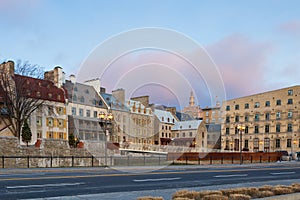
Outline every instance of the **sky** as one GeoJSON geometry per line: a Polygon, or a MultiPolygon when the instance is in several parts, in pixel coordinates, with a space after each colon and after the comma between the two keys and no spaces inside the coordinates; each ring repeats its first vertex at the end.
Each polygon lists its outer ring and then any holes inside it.
{"type": "MultiPolygon", "coordinates": [[[[127,31],[151,27],[171,30],[189,38],[201,46],[215,65],[224,84],[226,99],[230,99],[299,84],[300,66],[300,1],[296,0],[251,0],[246,1],[230,0],[219,1],[215,0],[160,1],[156,0],[113,0],[107,1],[91,0],[0,0],[0,61],[17,60],[27,61],[33,64],[37,64],[49,71],[56,66],[61,66],[67,75],[84,73],[92,78],[96,78],[94,71],[84,71],[83,66],[97,48],[106,41],[127,31]]],[[[185,75],[185,70],[191,70],[188,65],[180,61],[165,63],[170,68],[179,69],[175,65],[181,65],[181,69],[175,73],[147,73],[146,78],[153,77],[157,82],[157,77],[173,80],[171,88],[164,84],[155,82],[152,84],[138,85],[132,95],[152,94],[150,99],[156,103],[171,105],[180,102],[184,105],[188,103],[188,95],[192,89],[196,94],[197,103],[202,107],[211,106],[211,98],[217,98],[215,94],[211,93],[205,76],[197,80],[189,75],[185,75]],[[177,84],[178,73],[191,88],[177,84]],[[184,93],[183,97],[176,93],[184,93]],[[181,90],[175,90],[181,86],[181,90]]],[[[131,64],[133,58],[140,59],[157,55],[154,60],[176,60],[171,54],[160,54],[149,51],[131,52],[126,61],[118,60],[119,65],[128,65],[128,59],[131,64]]],[[[113,78],[113,69],[108,77],[112,77],[110,81],[120,82],[120,76],[113,78]]],[[[115,89],[107,83],[103,79],[102,85],[110,89],[115,89]]],[[[124,68],[128,77],[132,74],[130,68],[124,68]]],[[[114,51],[114,49],[108,49],[107,54],[114,51]]],[[[160,61],[152,68],[156,70],[160,61]]],[[[115,67],[115,73],[121,70],[115,67]]],[[[136,76],[142,77],[140,71],[136,76]]],[[[125,41],[120,43],[120,46],[124,45],[125,41]]],[[[198,56],[194,51],[194,56],[198,56]]],[[[103,56],[106,56],[105,50],[103,56]]]]}

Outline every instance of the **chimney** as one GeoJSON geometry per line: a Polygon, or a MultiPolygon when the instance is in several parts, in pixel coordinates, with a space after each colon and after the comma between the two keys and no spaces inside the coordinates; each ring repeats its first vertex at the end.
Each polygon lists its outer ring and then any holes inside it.
{"type": "Polygon", "coordinates": [[[54,85],[60,88],[63,84],[65,81],[65,74],[62,70],[62,67],[58,66],[57,66],[52,70],[44,73],[44,79],[47,80],[51,81],[55,84],[54,85]]]}
{"type": "Polygon", "coordinates": [[[98,92],[100,92],[101,88],[101,83],[99,79],[97,78],[98,79],[93,79],[85,81],[84,83],[90,86],[94,87],[94,89],[98,92]]]}
{"type": "Polygon", "coordinates": [[[76,76],[73,74],[72,73],[69,77],[69,80],[72,82],[70,83],[75,83],[76,81],[76,76]]]}
{"type": "Polygon", "coordinates": [[[123,89],[119,89],[112,91],[112,95],[121,103],[124,104],[125,102],[125,90],[123,89]]]}
{"type": "Polygon", "coordinates": [[[0,64],[0,73],[4,72],[5,73],[10,74],[12,77],[14,74],[14,62],[12,61],[8,61],[6,62],[2,62],[4,63],[0,64]]]}

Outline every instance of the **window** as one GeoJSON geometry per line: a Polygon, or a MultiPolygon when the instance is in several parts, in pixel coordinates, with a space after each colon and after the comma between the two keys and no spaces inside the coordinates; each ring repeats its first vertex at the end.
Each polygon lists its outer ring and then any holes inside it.
{"type": "Polygon", "coordinates": [[[59,132],[59,139],[63,139],[64,133],[63,132],[59,132]]]}
{"type": "Polygon", "coordinates": [[[230,105],[226,106],[226,111],[230,111],[230,106],[228,106],[230,105]]]}
{"type": "Polygon", "coordinates": [[[226,135],[229,135],[230,131],[230,130],[227,126],[226,128],[226,135]]]}
{"type": "Polygon", "coordinates": [[[73,101],[76,102],[77,100],[77,96],[75,94],[73,97],[73,101]]]}
{"type": "Polygon", "coordinates": [[[288,103],[286,104],[293,104],[293,99],[288,99],[288,103]]]}
{"type": "Polygon", "coordinates": [[[281,100],[277,100],[276,103],[276,105],[281,105],[281,100]]]}
{"type": "Polygon", "coordinates": [[[255,108],[259,108],[260,107],[260,103],[259,102],[255,102],[254,107],[255,108]]]}
{"type": "Polygon", "coordinates": [[[259,133],[259,126],[255,126],[254,129],[254,133],[259,133]]]}
{"type": "Polygon", "coordinates": [[[179,137],[179,133],[177,133],[176,135],[177,139],[179,137]]]}
{"type": "Polygon", "coordinates": [[[182,137],[185,137],[185,132],[183,132],[182,135],[182,137]]]}
{"type": "Polygon", "coordinates": [[[255,121],[259,121],[259,114],[257,112],[255,115],[255,120],[254,118],[255,121]]]}
{"type": "Polygon", "coordinates": [[[52,98],[52,93],[48,93],[48,98],[52,98]]]}
{"type": "Polygon", "coordinates": [[[249,115],[246,114],[245,117],[245,122],[248,122],[249,120],[249,115]]]}
{"type": "Polygon", "coordinates": [[[86,110],[86,117],[90,117],[90,110],[86,110]]]}
{"type": "Polygon", "coordinates": [[[292,111],[288,111],[288,118],[292,118],[293,116],[293,112],[292,111]]]}
{"type": "Polygon", "coordinates": [[[265,125],[265,133],[269,133],[269,127],[270,129],[269,125],[265,125]]]}
{"type": "Polygon", "coordinates": [[[42,132],[41,131],[37,131],[37,138],[42,138],[42,132]]]}
{"type": "Polygon", "coordinates": [[[291,141],[291,139],[287,139],[287,148],[291,148],[292,139],[291,141]]]}
{"type": "Polygon", "coordinates": [[[162,131],[162,137],[164,137],[164,133],[162,131]]]}
{"type": "Polygon", "coordinates": [[[230,123],[230,117],[228,116],[226,116],[226,123],[230,123]]]}
{"type": "Polygon", "coordinates": [[[209,119],[207,117],[206,122],[207,123],[209,123],[209,119]]]}
{"type": "Polygon", "coordinates": [[[270,147],[270,138],[264,138],[264,149],[265,151],[269,151],[270,147]]]}
{"type": "Polygon", "coordinates": [[[189,132],[189,136],[192,137],[193,136],[192,132],[189,132]]]}
{"type": "Polygon", "coordinates": [[[85,100],[83,96],[80,98],[80,102],[83,103],[84,103],[85,100]]]}
{"type": "Polygon", "coordinates": [[[167,118],[167,121],[170,122],[170,118],[167,118]]]}
{"type": "Polygon", "coordinates": [[[249,109],[249,103],[246,103],[245,105],[245,109],[249,109]]]}
{"type": "Polygon", "coordinates": [[[64,120],[62,119],[58,119],[58,125],[61,129],[64,125],[64,120]]]}
{"type": "Polygon", "coordinates": [[[265,104],[266,107],[270,107],[270,101],[266,101],[265,104]]]}
{"type": "Polygon", "coordinates": [[[259,149],[259,138],[254,138],[253,143],[253,145],[254,151],[258,151],[259,149]]]}
{"type": "Polygon", "coordinates": [[[74,87],[74,91],[78,91],[77,87],[74,87]]]}
{"type": "Polygon", "coordinates": [[[235,110],[239,110],[239,105],[237,105],[239,104],[235,105],[235,110]]]}
{"type": "Polygon", "coordinates": [[[235,122],[239,122],[239,116],[237,116],[239,115],[235,116],[235,122]]]}
{"type": "Polygon", "coordinates": [[[244,148],[248,149],[249,147],[249,141],[248,140],[244,140],[244,148]]]}
{"type": "Polygon", "coordinates": [[[64,111],[64,108],[62,107],[58,107],[57,110],[58,114],[63,115],[64,111]]]}
{"type": "Polygon", "coordinates": [[[36,125],[38,126],[42,126],[42,117],[37,116],[39,117],[36,118],[36,125]]]}
{"type": "Polygon", "coordinates": [[[162,117],[162,121],[164,121],[164,117],[162,117]]]}
{"type": "Polygon", "coordinates": [[[276,112],[276,119],[280,119],[281,117],[281,113],[280,112],[276,112]]]}
{"type": "Polygon", "coordinates": [[[162,125],[162,130],[164,130],[164,125],[162,125]]]}
{"type": "Polygon", "coordinates": [[[293,130],[292,124],[288,124],[287,128],[287,132],[292,132],[293,130]]]}
{"type": "Polygon", "coordinates": [[[239,131],[237,127],[235,127],[235,134],[238,134],[239,131]]]}
{"type": "Polygon", "coordinates": [[[209,116],[209,112],[206,112],[206,116],[209,116]]]}
{"type": "Polygon", "coordinates": [[[89,94],[89,90],[87,88],[85,92],[87,94],[89,94]]]}
{"type": "Polygon", "coordinates": [[[276,132],[280,133],[278,132],[280,132],[281,126],[280,124],[276,124],[276,132]]]}
{"type": "Polygon", "coordinates": [[[293,90],[291,89],[289,90],[288,91],[288,95],[291,96],[293,95],[293,90]]]}
{"type": "Polygon", "coordinates": [[[268,121],[270,120],[270,113],[266,113],[265,116],[265,120],[268,121]]]}
{"type": "Polygon", "coordinates": [[[248,134],[249,131],[249,127],[247,125],[245,128],[245,134],[248,134]]]}
{"type": "Polygon", "coordinates": [[[80,108],[79,111],[79,116],[83,117],[83,109],[80,108]]]}
{"type": "Polygon", "coordinates": [[[98,115],[97,110],[96,112],[95,110],[93,115],[95,119],[96,117],[97,119],[98,115]]]}
{"type": "Polygon", "coordinates": [[[74,107],[72,107],[72,115],[76,115],[76,108],[74,107]]]}
{"type": "Polygon", "coordinates": [[[48,120],[46,121],[48,121],[47,125],[51,127],[53,127],[53,118],[47,118],[48,120]]]}
{"type": "Polygon", "coordinates": [[[275,142],[275,146],[276,148],[280,148],[280,139],[276,139],[275,142]]]}

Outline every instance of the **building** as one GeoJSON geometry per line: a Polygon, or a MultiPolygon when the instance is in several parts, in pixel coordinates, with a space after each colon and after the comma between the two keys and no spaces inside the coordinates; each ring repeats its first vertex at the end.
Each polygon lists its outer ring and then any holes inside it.
{"type": "Polygon", "coordinates": [[[221,124],[222,122],[221,108],[220,105],[218,105],[214,107],[210,107],[202,108],[202,117],[205,124],[221,124]]]}
{"type": "Polygon", "coordinates": [[[222,134],[221,146],[222,150],[239,151],[240,149],[240,141],[242,141],[242,146],[243,150],[248,150],[252,152],[262,151],[266,152],[273,151],[285,150],[289,152],[296,152],[300,150],[300,136],[299,131],[300,115],[299,111],[300,103],[300,86],[295,86],[281,89],[248,96],[229,100],[223,103],[221,110],[224,121],[223,121],[221,130],[222,134]],[[239,124],[244,126],[244,129],[241,136],[238,127],[239,124]]]}
{"type": "MultiPolygon", "coordinates": [[[[29,114],[28,123],[30,127],[32,134],[32,138],[29,144],[33,144],[39,139],[48,138],[55,139],[68,140],[67,122],[66,107],[67,100],[66,91],[60,86],[55,85],[52,81],[20,75],[14,73],[14,62],[8,60],[8,62],[1,64],[1,72],[9,73],[11,78],[10,81],[10,86],[15,89],[18,94],[20,98],[16,98],[16,107],[21,105],[17,111],[17,107],[15,112],[24,114],[25,113],[20,111],[23,109],[27,109],[31,110],[29,114]]],[[[2,127],[2,131],[6,131],[7,136],[7,124],[6,127],[2,127]]],[[[5,104],[1,104],[4,105],[2,112],[5,108],[5,104]]],[[[12,106],[14,104],[12,100],[11,102],[12,106]]],[[[17,136],[15,133],[11,135],[17,136]]],[[[21,139],[21,144],[23,144],[21,139]]]]}
{"type": "Polygon", "coordinates": [[[171,145],[177,146],[192,147],[202,148],[204,150],[202,151],[207,151],[207,130],[202,120],[192,120],[188,121],[179,121],[175,122],[175,123],[171,130],[172,130],[173,137],[171,145]]]}
{"type": "Polygon", "coordinates": [[[172,129],[175,124],[175,123],[177,120],[176,118],[171,112],[163,110],[158,109],[154,109],[153,114],[154,112],[154,130],[155,140],[154,144],[159,145],[167,145],[171,142],[173,137],[172,133],[172,129]]]}
{"type": "MultiPolygon", "coordinates": [[[[153,114],[151,108],[145,106],[142,102],[135,100],[129,100],[128,102],[128,106],[130,110],[130,127],[128,135],[129,141],[133,143],[144,144],[151,145],[155,143],[154,125],[153,114]]],[[[144,104],[148,105],[147,100],[144,104]]]]}
{"type": "Polygon", "coordinates": [[[101,140],[104,141],[104,132],[101,128],[99,124],[99,113],[107,113],[108,107],[102,97],[99,93],[94,87],[84,83],[72,82],[73,80],[72,78],[66,81],[63,85],[68,92],[68,96],[69,102],[67,108],[67,112],[69,124],[69,129],[68,127],[69,134],[72,134],[76,137],[81,140],[90,140],[97,141],[101,140]]]}

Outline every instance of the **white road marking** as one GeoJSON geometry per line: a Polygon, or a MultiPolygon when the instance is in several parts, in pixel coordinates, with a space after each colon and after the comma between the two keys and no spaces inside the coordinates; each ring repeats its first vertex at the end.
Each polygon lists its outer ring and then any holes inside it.
{"type": "Polygon", "coordinates": [[[166,178],[152,179],[135,179],[132,181],[137,182],[148,182],[163,181],[168,181],[179,180],[182,178],[178,177],[173,177],[175,178],[166,178]]]}
{"type": "Polygon", "coordinates": [[[29,185],[13,186],[8,186],[5,188],[9,189],[13,189],[28,188],[34,188],[49,187],[55,187],[68,186],[72,186],[86,184],[82,182],[79,183],[67,183],[51,184],[35,185],[29,185]]]}
{"type": "Polygon", "coordinates": [[[293,174],[296,172],[280,172],[276,173],[269,173],[272,175],[282,175],[293,174]]]}
{"type": "Polygon", "coordinates": [[[218,175],[213,177],[218,178],[226,178],[229,177],[227,178],[232,177],[244,177],[249,175],[247,174],[232,174],[230,175],[218,175]]]}

